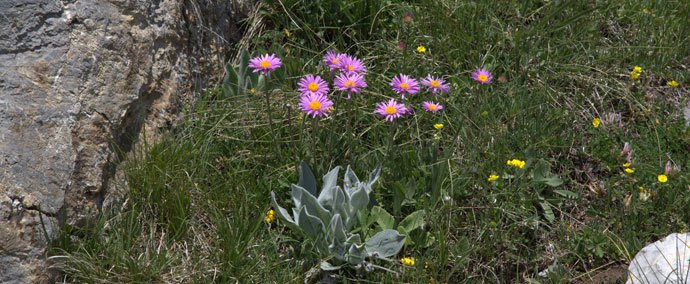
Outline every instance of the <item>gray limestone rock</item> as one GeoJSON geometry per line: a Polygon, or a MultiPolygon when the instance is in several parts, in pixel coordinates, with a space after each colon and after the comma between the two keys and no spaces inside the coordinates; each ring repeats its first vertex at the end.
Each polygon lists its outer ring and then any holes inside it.
{"type": "Polygon", "coordinates": [[[690,283],[690,233],[682,234],[678,234],[674,233],[658,241],[648,245],[638,252],[630,264],[627,284],[646,283],[644,284],[665,283],[681,283],[685,284],[690,283]]]}
{"type": "Polygon", "coordinates": [[[238,22],[243,16],[233,11],[247,11],[252,1],[168,0],[4,0],[0,2],[0,283],[40,283],[49,281],[45,251],[47,241],[57,233],[59,224],[81,225],[84,220],[100,212],[104,204],[118,203],[111,185],[118,163],[126,152],[131,150],[140,133],[146,131],[149,137],[175,120],[181,103],[190,99],[195,88],[200,86],[199,78],[213,78],[212,74],[219,74],[234,42],[239,40],[238,22]]]}

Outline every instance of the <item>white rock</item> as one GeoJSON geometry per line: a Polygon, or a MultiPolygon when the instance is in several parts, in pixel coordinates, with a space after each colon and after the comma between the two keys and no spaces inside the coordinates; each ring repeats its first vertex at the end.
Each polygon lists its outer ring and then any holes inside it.
{"type": "Polygon", "coordinates": [[[662,239],[643,248],[635,257],[630,264],[628,271],[628,279],[626,284],[632,284],[643,283],[647,284],[660,283],[679,283],[690,284],[690,233],[680,234],[674,233],[662,239]]]}

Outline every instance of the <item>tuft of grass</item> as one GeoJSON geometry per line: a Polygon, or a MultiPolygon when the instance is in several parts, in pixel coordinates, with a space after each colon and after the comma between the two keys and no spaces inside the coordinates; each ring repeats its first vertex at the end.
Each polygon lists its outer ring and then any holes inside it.
{"type": "Polygon", "coordinates": [[[50,251],[68,282],[268,282],[281,283],[302,281],[320,262],[300,236],[277,223],[267,224],[262,221],[269,206],[269,192],[275,191],[281,200],[289,200],[289,185],[296,182],[298,161],[307,160],[318,178],[335,165],[351,165],[363,173],[381,163],[384,167],[380,185],[375,189],[376,201],[399,221],[413,211],[425,210],[424,227],[408,234],[411,241],[399,256],[415,256],[417,266],[407,269],[396,263],[377,263],[398,273],[379,271],[365,274],[347,270],[331,275],[339,282],[422,282],[429,283],[518,282],[587,282],[603,271],[626,265],[642,246],[670,233],[690,230],[690,181],[690,132],[682,110],[688,103],[690,39],[686,26],[690,5],[682,1],[483,1],[315,1],[266,1],[262,13],[266,29],[252,40],[252,54],[278,53],[286,64],[270,79],[273,92],[222,92],[228,85],[204,92],[186,111],[185,121],[154,145],[142,145],[126,164],[128,200],[119,212],[106,212],[82,228],[66,228],[50,251]],[[318,63],[329,48],[356,55],[366,60],[368,89],[348,101],[333,93],[336,109],[328,120],[301,119],[295,83],[306,72],[328,77],[318,63]],[[399,72],[421,78],[429,74],[446,76],[453,92],[433,98],[446,106],[440,115],[423,114],[418,104],[433,97],[423,93],[407,100],[417,108],[415,116],[399,120],[393,126],[372,115],[375,103],[394,96],[387,83],[399,72]],[[496,76],[490,85],[478,85],[469,78],[475,68],[489,69],[496,76]],[[632,145],[634,174],[624,173],[625,156],[620,153],[625,141],[632,145]],[[665,183],[656,181],[668,160],[682,169],[665,183]],[[506,166],[508,159],[526,160],[524,170],[506,166]],[[635,81],[629,78],[633,66],[643,66],[643,75],[635,81]],[[553,177],[563,182],[550,185],[539,178],[553,177]],[[680,88],[665,86],[669,80],[679,81],[680,88]],[[501,176],[496,182],[486,180],[491,173],[501,176]],[[590,122],[597,117],[603,124],[596,128],[590,122]],[[428,49],[424,54],[415,50],[420,44],[428,49]],[[434,123],[444,123],[441,131],[433,128],[434,123]]]}

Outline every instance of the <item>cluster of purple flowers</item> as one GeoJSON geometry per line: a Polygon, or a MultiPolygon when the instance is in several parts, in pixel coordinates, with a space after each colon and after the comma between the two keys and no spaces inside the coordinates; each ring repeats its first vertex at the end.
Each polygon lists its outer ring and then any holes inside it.
{"type": "MultiPolygon", "coordinates": [[[[417,94],[420,90],[420,83],[413,77],[403,74],[399,74],[392,79],[389,85],[391,86],[392,90],[400,95],[402,100],[405,100],[407,95],[411,96],[417,94]]],[[[396,118],[400,117],[400,115],[389,113],[392,111],[391,106],[400,106],[402,114],[407,114],[412,113],[411,107],[395,102],[395,100],[389,100],[391,101],[380,103],[377,107],[376,113],[380,115],[389,122],[396,118]]],[[[429,75],[420,82],[434,95],[441,93],[448,93],[450,90],[450,86],[442,78],[429,75]]],[[[444,108],[441,104],[431,101],[424,101],[422,104],[423,109],[432,113],[436,113],[444,108]]]]}
{"type": "MultiPolygon", "coordinates": [[[[333,80],[334,89],[346,93],[350,100],[352,93],[359,94],[363,88],[368,87],[364,78],[367,69],[360,59],[350,55],[329,50],[323,58],[324,65],[330,69],[333,80]]],[[[300,93],[300,101],[299,105],[302,111],[313,117],[327,117],[333,109],[333,101],[328,98],[330,90],[329,83],[317,75],[308,74],[299,80],[297,89],[300,93]]],[[[385,120],[390,122],[402,116],[412,113],[412,108],[404,103],[400,103],[393,99],[377,104],[375,112],[385,120]]],[[[412,77],[404,74],[400,74],[394,77],[389,84],[394,92],[401,95],[401,99],[405,100],[406,96],[413,96],[421,90],[419,81],[412,77]]],[[[281,60],[274,55],[265,54],[251,59],[249,65],[255,72],[261,72],[265,75],[279,68],[282,64],[281,60]]],[[[425,88],[434,95],[450,92],[450,86],[443,78],[430,75],[420,81],[425,88]]],[[[478,69],[471,74],[473,79],[481,84],[489,84],[493,77],[489,71],[482,69],[478,69]]],[[[442,104],[432,101],[424,101],[421,107],[426,111],[436,113],[444,108],[442,104]]]]}

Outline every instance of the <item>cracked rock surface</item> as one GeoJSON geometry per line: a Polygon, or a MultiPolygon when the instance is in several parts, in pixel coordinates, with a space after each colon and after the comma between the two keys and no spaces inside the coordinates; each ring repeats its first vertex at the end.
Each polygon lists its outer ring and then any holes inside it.
{"type": "Polygon", "coordinates": [[[45,253],[48,239],[56,236],[60,224],[81,225],[85,219],[97,215],[104,206],[117,203],[118,194],[111,185],[123,153],[131,150],[139,134],[144,131],[149,138],[175,121],[181,103],[191,99],[193,88],[199,87],[198,78],[209,78],[211,74],[218,74],[229,53],[230,43],[239,41],[238,21],[244,16],[234,11],[247,11],[251,1],[180,0],[2,0],[0,4],[0,283],[45,283],[50,281],[45,253]]]}

